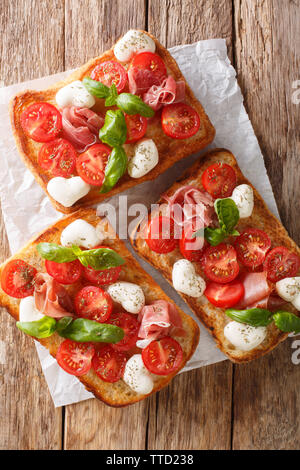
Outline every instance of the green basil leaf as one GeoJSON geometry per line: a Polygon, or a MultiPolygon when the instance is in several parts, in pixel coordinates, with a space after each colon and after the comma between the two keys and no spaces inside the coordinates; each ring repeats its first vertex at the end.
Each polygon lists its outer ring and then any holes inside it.
{"type": "Polygon", "coordinates": [[[62,336],[62,334],[61,333],[70,325],[73,320],[73,317],[64,317],[57,321],[56,330],[59,335],[62,336]]]}
{"type": "Polygon", "coordinates": [[[215,210],[219,219],[220,227],[225,233],[229,234],[233,231],[239,220],[239,211],[237,206],[235,202],[230,198],[226,198],[222,199],[217,199],[214,204],[215,210]]]}
{"type": "Polygon", "coordinates": [[[119,108],[127,114],[132,115],[138,114],[144,117],[150,118],[154,116],[155,113],[153,109],[149,106],[138,96],[128,93],[121,93],[117,98],[116,103],[119,108]]]}
{"type": "Polygon", "coordinates": [[[102,142],[107,144],[112,147],[118,147],[124,144],[126,140],[127,132],[127,128],[125,118],[123,112],[120,110],[107,110],[105,117],[105,121],[103,126],[99,132],[99,137],[102,142]]]}
{"type": "Polygon", "coordinates": [[[54,243],[39,243],[36,247],[37,251],[38,251],[42,258],[60,263],[69,262],[75,260],[77,257],[73,252],[72,248],[64,247],[54,243]]]}
{"type": "Polygon", "coordinates": [[[99,323],[99,322],[83,318],[78,318],[67,324],[64,318],[58,321],[58,329],[60,336],[79,342],[96,342],[113,343],[117,343],[123,339],[124,335],[124,330],[117,326],[109,324],[99,323]]]}
{"type": "Polygon", "coordinates": [[[235,229],[228,234],[231,236],[239,236],[240,234],[240,232],[235,229]]]}
{"type": "Polygon", "coordinates": [[[125,261],[118,253],[111,249],[107,248],[100,248],[84,251],[77,257],[84,266],[88,266],[96,270],[103,270],[108,269],[119,266],[125,263],[125,261]]]}
{"type": "Polygon", "coordinates": [[[233,308],[225,310],[225,314],[235,321],[242,323],[248,324],[255,327],[262,326],[266,326],[270,324],[273,320],[273,313],[268,310],[259,308],[254,308],[242,310],[238,310],[233,308]]]}
{"type": "Polygon", "coordinates": [[[277,311],[274,315],[273,317],[276,327],[285,332],[289,332],[300,333],[300,318],[294,314],[293,314],[289,312],[281,311],[277,311]]]}
{"type": "Polygon", "coordinates": [[[207,241],[213,246],[217,246],[218,245],[226,238],[226,233],[220,228],[214,228],[206,227],[204,230],[204,236],[207,241]]]}
{"type": "Polygon", "coordinates": [[[107,98],[110,94],[110,88],[100,82],[96,80],[91,79],[90,77],[87,77],[82,80],[83,84],[89,93],[98,98],[102,99],[107,98]]]}
{"type": "Polygon", "coordinates": [[[116,103],[118,95],[118,92],[116,87],[115,84],[111,84],[113,85],[109,88],[109,94],[106,99],[105,102],[105,106],[114,106],[116,103]]]}
{"type": "Polygon", "coordinates": [[[37,321],[27,322],[17,322],[16,325],[20,330],[31,336],[39,339],[42,338],[46,338],[52,335],[56,330],[56,321],[54,318],[46,316],[37,321]]]}
{"type": "Polygon", "coordinates": [[[100,193],[106,193],[112,189],[120,178],[122,177],[125,172],[127,167],[128,161],[127,155],[122,147],[115,147],[112,151],[109,157],[108,163],[107,163],[105,171],[105,177],[102,187],[101,185],[100,193]]]}

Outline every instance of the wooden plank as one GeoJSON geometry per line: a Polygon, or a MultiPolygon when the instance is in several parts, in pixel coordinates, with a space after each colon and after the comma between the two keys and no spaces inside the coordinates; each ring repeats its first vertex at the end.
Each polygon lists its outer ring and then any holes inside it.
{"type": "MultiPolygon", "coordinates": [[[[41,368],[32,340],[17,330],[13,321],[6,312],[2,309],[0,319],[1,324],[0,343],[1,350],[0,379],[0,449],[61,449],[62,422],[61,417],[62,413],[60,409],[55,410],[41,368]]],[[[8,0],[2,0],[1,4],[0,27],[1,78],[5,85],[24,80],[57,72],[63,68],[64,46],[63,35],[64,13],[63,4],[60,0],[49,2],[41,2],[37,0],[19,0],[12,2],[8,0]],[[51,21],[44,20],[51,17],[51,21]]],[[[4,224],[1,217],[0,221],[1,237],[1,262],[10,254],[4,224]]]]}
{"type": "MultiPolygon", "coordinates": [[[[281,0],[257,1],[247,2],[235,0],[235,55],[239,82],[245,97],[245,103],[261,146],[283,223],[296,241],[300,242],[300,228],[299,143],[297,137],[300,125],[299,108],[292,100],[293,88],[293,81],[299,78],[300,56],[300,38],[299,5],[295,2],[285,2],[284,9],[281,0]]],[[[299,449],[300,429],[300,399],[299,394],[300,368],[291,363],[291,340],[288,340],[270,355],[258,362],[236,368],[234,379],[234,404],[233,449],[299,449]]]]}
{"type": "MultiPolygon", "coordinates": [[[[66,44],[66,69],[79,66],[92,57],[111,47],[116,40],[130,28],[145,28],[145,2],[141,0],[128,0],[125,7],[124,0],[116,0],[112,2],[108,0],[101,1],[93,0],[86,1],[80,0],[66,0],[66,15],[65,30],[66,44]],[[84,16],[83,11],[89,12],[84,16]]],[[[67,406],[65,414],[65,449],[145,449],[146,426],[148,411],[148,405],[147,401],[132,406],[124,409],[112,409],[96,400],[89,401],[67,406]]]]}
{"type": "MultiPolygon", "coordinates": [[[[230,449],[231,423],[231,390],[232,366],[228,361],[216,365],[205,367],[177,377],[168,388],[151,399],[150,403],[147,445],[149,449],[230,449]]],[[[212,0],[186,0],[182,2],[178,0],[170,0],[162,2],[158,0],[149,0],[148,29],[167,47],[183,43],[192,43],[198,40],[219,37],[226,38],[229,45],[231,44],[232,30],[231,1],[223,0],[216,2],[212,0]]]]}

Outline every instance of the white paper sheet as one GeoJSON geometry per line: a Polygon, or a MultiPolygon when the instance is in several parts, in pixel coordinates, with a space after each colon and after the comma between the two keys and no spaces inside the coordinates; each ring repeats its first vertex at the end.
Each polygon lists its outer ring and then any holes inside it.
{"type": "MultiPolygon", "coordinates": [[[[271,211],[278,217],[277,208],[258,143],[243,104],[243,98],[236,79],[236,74],[227,56],[225,39],[213,39],[199,42],[191,45],[177,46],[170,50],[198,99],[200,100],[216,129],[216,137],[211,147],[223,147],[231,150],[236,157],[243,172],[255,185],[264,198],[271,211]]],[[[15,252],[31,237],[62,216],[54,210],[43,191],[23,164],[16,149],[9,122],[8,103],[10,98],[19,91],[26,89],[43,89],[61,79],[71,71],[54,75],[0,89],[0,148],[2,163],[0,175],[0,196],[11,252],[15,252]]],[[[61,406],[93,397],[75,377],[71,376],[60,369],[56,362],[40,344],[36,343],[42,366],[55,406],[61,406]]],[[[128,205],[134,202],[146,202],[150,206],[167,187],[181,175],[183,171],[197,159],[198,153],[179,162],[153,182],[147,182],[121,194],[128,196],[128,205]]],[[[184,369],[189,370],[224,360],[225,356],[217,349],[211,337],[201,324],[200,343],[194,355],[184,369]]],[[[160,275],[146,263],[142,261],[142,265],[158,282],[170,297],[187,313],[191,312],[179,296],[160,275]]],[[[119,203],[119,194],[108,200],[118,207],[119,203]]]]}

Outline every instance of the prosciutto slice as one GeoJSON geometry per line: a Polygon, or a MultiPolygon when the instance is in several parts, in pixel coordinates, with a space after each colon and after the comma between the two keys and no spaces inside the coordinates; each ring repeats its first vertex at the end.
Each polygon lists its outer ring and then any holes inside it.
{"type": "Polygon", "coordinates": [[[151,86],[147,92],[143,96],[143,101],[151,107],[155,111],[159,109],[164,105],[179,102],[184,100],[185,96],[185,82],[181,81],[176,82],[172,76],[168,76],[160,85],[155,85],[151,86]]]}
{"type": "Polygon", "coordinates": [[[137,341],[137,347],[144,348],[152,341],[171,334],[179,336],[184,336],[185,332],[182,326],[181,318],[177,310],[174,305],[163,300],[158,300],[149,305],[143,307],[138,317],[138,320],[141,324],[138,336],[142,339],[137,341]]]}
{"type": "Polygon", "coordinates": [[[67,316],[74,316],[72,312],[73,309],[72,302],[65,288],[56,281],[49,275],[45,273],[38,273],[35,277],[35,285],[34,296],[36,308],[44,315],[55,318],[61,318],[67,316]]]}
{"type": "Polygon", "coordinates": [[[239,279],[243,284],[245,292],[243,297],[238,304],[233,307],[240,309],[259,307],[260,308],[267,308],[269,298],[272,288],[267,281],[266,272],[259,272],[257,273],[243,273],[239,279]]]}
{"type": "Polygon", "coordinates": [[[154,85],[157,86],[161,84],[161,80],[157,77],[150,71],[146,69],[142,69],[135,67],[130,67],[127,73],[129,88],[130,93],[138,95],[142,95],[148,91],[150,87],[154,85]]]}
{"type": "Polygon", "coordinates": [[[62,113],[63,135],[67,140],[69,140],[78,152],[83,152],[90,146],[99,141],[97,137],[100,129],[104,123],[104,118],[87,108],[82,108],[71,106],[63,109],[62,113]]]}

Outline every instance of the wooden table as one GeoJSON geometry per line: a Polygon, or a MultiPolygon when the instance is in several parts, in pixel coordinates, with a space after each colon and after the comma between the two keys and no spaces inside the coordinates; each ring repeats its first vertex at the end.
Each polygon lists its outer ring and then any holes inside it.
{"type": "MultiPolygon", "coordinates": [[[[1,78],[5,85],[58,72],[78,66],[110,47],[115,40],[130,28],[135,27],[149,30],[167,47],[209,38],[226,38],[231,59],[237,71],[246,106],[262,149],[282,220],[292,237],[299,243],[300,239],[299,131],[300,127],[299,108],[292,96],[299,79],[300,59],[299,0],[275,0],[20,0],[2,0],[0,22],[1,78]]],[[[126,409],[111,409],[95,399],[58,409],[54,408],[32,341],[14,327],[14,321],[2,311],[0,339],[6,343],[6,365],[0,365],[0,449],[232,449],[299,449],[300,433],[300,365],[293,365],[291,358],[291,338],[266,357],[247,365],[234,366],[228,361],[183,374],[177,377],[169,387],[147,400],[126,409]]],[[[5,260],[9,252],[3,221],[1,259],[5,260]]]]}

